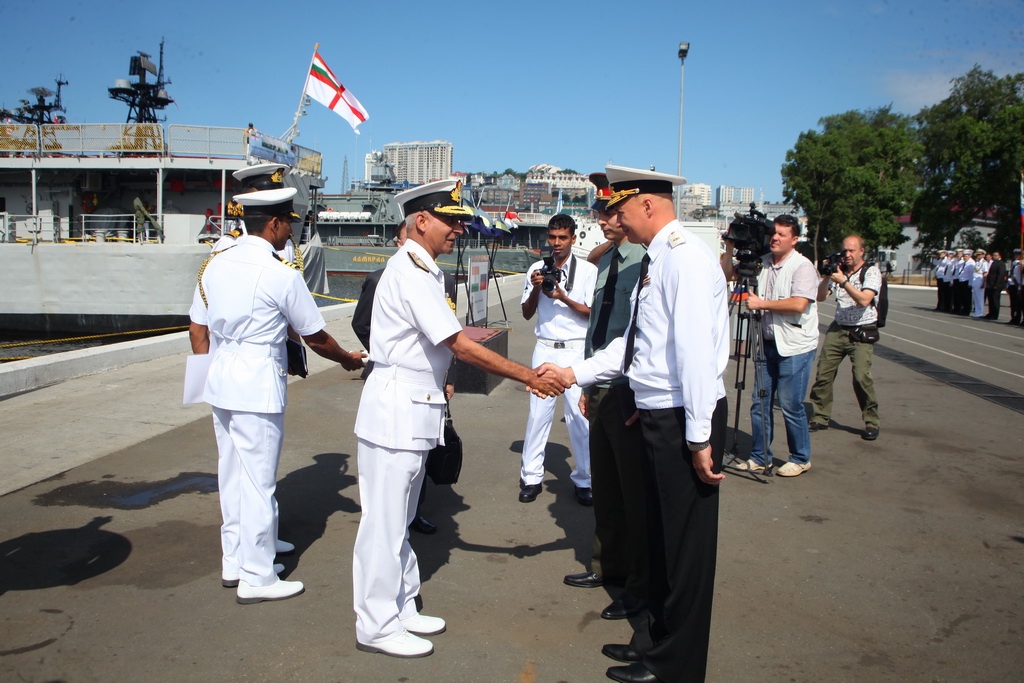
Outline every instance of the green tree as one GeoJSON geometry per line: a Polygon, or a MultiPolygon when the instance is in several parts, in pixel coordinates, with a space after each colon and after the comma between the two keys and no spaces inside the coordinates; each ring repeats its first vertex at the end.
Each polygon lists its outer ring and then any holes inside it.
{"type": "Polygon", "coordinates": [[[851,111],[819,120],[820,130],[806,131],[800,135],[793,149],[788,152],[782,170],[784,200],[798,206],[807,217],[816,262],[820,257],[819,251],[836,249],[844,235],[854,233],[862,235],[869,248],[884,246],[894,247],[907,240],[896,218],[908,212],[915,195],[917,180],[914,162],[919,153],[910,117],[891,112],[891,106],[865,112],[851,111]]]}
{"type": "MultiPolygon", "coordinates": [[[[976,219],[987,216],[995,219],[998,227],[989,245],[1006,253],[1019,242],[1020,219],[1019,208],[1020,173],[1024,163],[1024,73],[1001,77],[975,66],[969,73],[954,80],[951,95],[938,104],[924,109],[916,116],[923,148],[920,166],[922,189],[914,206],[913,217],[921,232],[916,243],[928,250],[952,247],[962,229],[976,219]]],[[[964,244],[965,235],[960,234],[959,244],[964,244]]]]}

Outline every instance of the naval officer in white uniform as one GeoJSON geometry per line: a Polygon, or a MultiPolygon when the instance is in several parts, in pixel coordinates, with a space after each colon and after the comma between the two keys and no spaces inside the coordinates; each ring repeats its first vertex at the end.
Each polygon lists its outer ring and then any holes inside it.
{"type": "Polygon", "coordinates": [[[635,395],[646,452],[646,478],[650,552],[649,623],[628,644],[606,645],[601,652],[628,665],[608,668],[607,677],[629,683],[655,683],[659,681],[701,681],[705,679],[715,577],[719,497],[727,415],[723,376],[728,360],[729,332],[726,282],[717,255],[675,219],[673,187],[686,181],[681,177],[612,165],[605,169],[613,192],[607,204],[630,241],[648,246],[631,304],[632,319],[625,335],[566,371],[547,364],[539,370],[558,374],[565,382],[586,386],[625,374],[635,395]]]}
{"type": "Polygon", "coordinates": [[[414,517],[428,451],[443,440],[444,396],[443,383],[453,352],[459,360],[529,385],[534,392],[546,395],[560,395],[563,387],[552,378],[538,378],[535,371],[510,361],[467,338],[445,298],[442,272],[434,261],[438,255],[452,253],[456,240],[475,213],[461,203],[460,182],[439,180],[395,195],[406,217],[407,241],[388,262],[376,288],[371,317],[370,358],[374,365],[362,391],[355,428],[358,439],[358,472],[361,518],[354,549],[353,578],[357,649],[400,657],[421,657],[433,653],[432,643],[419,635],[434,635],[446,630],[444,619],[419,614],[414,600],[421,590],[417,558],[408,541],[408,528],[414,517]]]}
{"type": "MultiPolygon", "coordinates": [[[[247,193],[285,188],[284,179],[290,169],[287,165],[278,163],[264,163],[245,167],[234,172],[231,175],[243,185],[241,193],[247,193]]],[[[233,201],[238,208],[234,209],[237,213],[232,213],[231,203],[228,208],[229,213],[228,224],[234,224],[231,230],[223,234],[213,247],[212,252],[220,252],[236,244],[239,238],[247,234],[244,218],[244,207],[233,201]]],[[[278,255],[288,262],[296,262],[296,249],[294,241],[291,235],[283,248],[277,250],[278,255]]]]}
{"type": "Polygon", "coordinates": [[[244,604],[294,597],[304,591],[302,582],[280,580],[276,573],[284,568],[274,564],[274,553],[292,548],[277,541],[276,473],[283,439],[287,370],[285,344],[289,326],[319,355],[338,362],[349,371],[363,366],[361,353],[344,351],[324,329],[325,323],[297,269],[281,260],[275,252],[289,238],[296,215],[291,211],[295,188],[251,192],[234,198],[246,208],[249,234],[239,239],[236,245],[212,257],[203,265],[190,312],[190,340],[194,354],[213,352],[203,398],[213,406],[214,429],[218,447],[218,482],[222,515],[222,581],[225,586],[237,586],[237,602],[244,604]]]}

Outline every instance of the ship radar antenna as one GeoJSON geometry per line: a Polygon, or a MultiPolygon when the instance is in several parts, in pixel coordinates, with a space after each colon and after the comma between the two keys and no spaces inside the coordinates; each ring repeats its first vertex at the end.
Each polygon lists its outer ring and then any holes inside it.
{"type": "Polygon", "coordinates": [[[68,84],[62,74],[55,79],[57,87],[56,94],[51,90],[45,87],[36,87],[26,91],[35,97],[35,103],[25,99],[19,99],[21,106],[13,111],[0,108],[0,119],[9,120],[13,122],[37,125],[55,123],[66,123],[66,117],[57,115],[56,112],[65,112],[61,99],[61,87],[68,84]],[[54,97],[56,95],[53,101],[48,103],[47,98],[54,97]]]}
{"type": "Polygon", "coordinates": [[[151,60],[151,55],[141,51],[130,59],[129,76],[139,79],[134,83],[129,79],[116,79],[113,87],[107,89],[111,98],[125,103],[130,107],[126,123],[157,123],[165,119],[158,118],[157,113],[175,101],[167,93],[166,86],[171,82],[164,79],[164,67],[163,63],[164,43],[162,38],[160,45],[159,64],[154,64],[151,60]],[[155,77],[155,82],[147,82],[147,73],[155,77]]]}

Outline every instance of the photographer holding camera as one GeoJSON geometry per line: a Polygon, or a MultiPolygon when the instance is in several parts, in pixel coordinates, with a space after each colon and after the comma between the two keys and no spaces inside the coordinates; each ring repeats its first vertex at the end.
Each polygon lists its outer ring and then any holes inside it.
{"type": "MultiPolygon", "coordinates": [[[[542,260],[531,266],[521,302],[523,316],[527,321],[537,316],[535,331],[537,338],[532,367],[551,362],[564,367],[583,360],[590,312],[598,271],[593,264],[572,255],[572,246],[575,242],[576,223],[569,215],[557,214],[549,220],[547,246],[542,251],[542,260]]],[[[519,501],[525,503],[533,502],[541,491],[544,472],[545,450],[555,411],[555,401],[543,400],[531,394],[528,419],[523,446],[519,501]]],[[[569,433],[576,466],[571,475],[577,500],[581,505],[592,506],[592,498],[589,450],[589,424],[580,411],[579,402],[581,390],[578,386],[566,390],[564,397],[564,416],[569,433]]]]}
{"type": "Polygon", "coordinates": [[[840,364],[845,356],[850,355],[853,368],[854,391],[861,409],[865,428],[861,438],[870,441],[877,439],[879,432],[878,404],[871,373],[873,345],[879,338],[877,323],[878,315],[874,302],[882,284],[882,276],[877,266],[864,261],[865,248],[862,237],[853,234],[843,240],[842,265],[838,268],[823,268],[824,273],[818,289],[817,302],[823,302],[831,292],[836,295],[837,307],[834,320],[828,328],[819,358],[816,377],[810,396],[813,409],[810,432],[828,429],[833,401],[833,383],[840,364]]]}
{"type": "MultiPolygon", "coordinates": [[[[762,311],[761,324],[765,360],[764,371],[756,373],[751,412],[752,445],[750,459],[735,466],[738,470],[764,472],[772,457],[771,445],[774,429],[772,403],[777,395],[783,412],[790,455],[788,461],[777,470],[779,476],[797,476],[810,468],[810,440],[807,418],[803,404],[818,339],[816,294],[817,290],[817,274],[813,264],[795,249],[801,232],[798,220],[791,215],[781,215],[774,219],[774,231],[769,240],[769,253],[761,257],[762,267],[757,277],[757,293],[750,293],[743,306],[750,311],[762,311]]],[[[727,238],[725,255],[722,264],[728,280],[736,276],[732,263],[733,242],[727,238]]]]}

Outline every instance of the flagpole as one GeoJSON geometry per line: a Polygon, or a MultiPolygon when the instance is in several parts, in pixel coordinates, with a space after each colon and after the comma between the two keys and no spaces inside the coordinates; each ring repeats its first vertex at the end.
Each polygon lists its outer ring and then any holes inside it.
{"type": "Polygon", "coordinates": [[[292,125],[285,133],[281,138],[289,143],[299,136],[298,121],[305,114],[304,110],[306,95],[306,88],[311,71],[315,60],[319,45],[319,42],[315,43],[314,51],[308,66],[298,107],[294,117],[292,125]]]}

